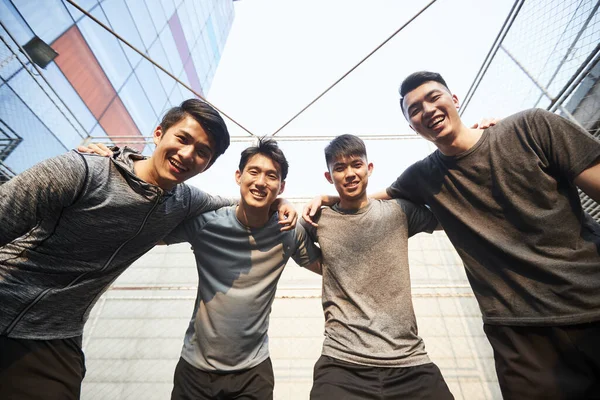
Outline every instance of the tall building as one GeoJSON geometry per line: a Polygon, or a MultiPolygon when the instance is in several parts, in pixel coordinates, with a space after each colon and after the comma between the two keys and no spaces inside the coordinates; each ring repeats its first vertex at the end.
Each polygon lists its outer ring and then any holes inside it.
{"type": "Polygon", "coordinates": [[[0,78],[0,183],[42,160],[65,152],[86,140],[109,137],[114,143],[128,143],[139,150],[150,152],[143,143],[142,136],[149,136],[165,110],[195,95],[127,45],[127,41],[202,96],[208,92],[233,20],[233,0],[73,0],[76,4],[100,22],[95,21],[65,0],[0,0],[0,78]],[[102,27],[100,23],[120,36],[122,41],[102,27]]]}

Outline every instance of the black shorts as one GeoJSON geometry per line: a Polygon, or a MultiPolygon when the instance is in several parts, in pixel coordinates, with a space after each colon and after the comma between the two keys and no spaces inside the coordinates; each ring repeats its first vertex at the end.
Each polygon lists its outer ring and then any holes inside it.
{"type": "Polygon", "coordinates": [[[71,400],[80,398],[81,384],[85,374],[85,363],[83,353],[81,349],[82,336],[66,339],[44,340],[15,339],[5,336],[0,336],[0,399],[5,400],[71,400]]]}
{"type": "Polygon", "coordinates": [[[249,400],[273,400],[274,378],[270,357],[256,366],[247,370],[231,372],[209,372],[200,370],[192,366],[181,357],[175,370],[174,381],[174,387],[171,400],[226,400],[230,399],[249,400]]]}
{"type": "Polygon", "coordinates": [[[409,367],[372,367],[347,362],[326,356],[321,356],[314,367],[313,385],[310,395],[310,400],[325,400],[342,399],[346,400],[389,399],[411,399],[446,400],[454,399],[445,382],[438,367],[432,363],[409,367]]]}
{"type": "Polygon", "coordinates": [[[538,400],[579,400],[600,399],[600,322],[586,324],[549,327],[529,327],[501,326],[484,324],[484,330],[494,350],[495,366],[502,394],[505,400],[519,399],[538,400]]]}

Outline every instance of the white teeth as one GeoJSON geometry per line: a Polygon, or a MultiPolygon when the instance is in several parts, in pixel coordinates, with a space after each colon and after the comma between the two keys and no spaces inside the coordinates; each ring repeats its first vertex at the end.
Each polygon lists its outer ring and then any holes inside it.
{"type": "Polygon", "coordinates": [[[184,170],[182,171],[187,171],[187,167],[186,169],[185,166],[173,159],[169,159],[169,160],[171,163],[172,164],[179,169],[184,170]]]}
{"type": "Polygon", "coordinates": [[[443,116],[439,116],[432,120],[428,126],[430,128],[432,128],[443,121],[444,119],[444,117],[443,116]]]}
{"type": "Polygon", "coordinates": [[[266,197],[266,193],[258,192],[260,191],[251,190],[250,192],[254,195],[260,197],[266,197]]]}

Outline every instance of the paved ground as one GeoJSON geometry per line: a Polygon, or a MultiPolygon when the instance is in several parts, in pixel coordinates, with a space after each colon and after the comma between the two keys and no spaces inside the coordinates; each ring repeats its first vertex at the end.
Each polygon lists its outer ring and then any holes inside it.
{"type": "MultiPolygon", "coordinates": [[[[105,294],[94,309],[86,328],[84,343],[88,369],[83,388],[83,399],[168,399],[172,386],[172,376],[181,349],[182,341],[193,307],[197,277],[193,255],[187,244],[165,247],[157,247],[139,260],[115,282],[114,287],[105,294]]],[[[462,265],[444,233],[438,232],[432,235],[420,234],[409,241],[414,306],[421,334],[431,357],[441,370],[457,400],[501,399],[493,366],[492,351],[483,333],[480,312],[467,282],[462,265]]],[[[302,269],[290,261],[280,281],[278,293],[271,313],[270,346],[276,381],[275,399],[307,399],[311,386],[313,365],[321,353],[323,318],[320,302],[320,277],[302,269]]]]}

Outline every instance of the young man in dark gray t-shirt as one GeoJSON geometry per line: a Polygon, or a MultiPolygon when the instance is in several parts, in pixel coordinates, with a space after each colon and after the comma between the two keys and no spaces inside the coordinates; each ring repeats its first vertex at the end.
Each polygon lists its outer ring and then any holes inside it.
{"type": "Polygon", "coordinates": [[[322,355],[315,366],[311,399],[349,399],[412,398],[440,400],[453,398],[438,368],[428,357],[423,341],[419,336],[412,304],[408,259],[408,237],[423,231],[431,233],[439,223],[426,207],[418,206],[406,200],[384,201],[368,199],[366,192],[368,179],[373,167],[367,160],[365,145],[360,138],[350,135],[343,135],[334,139],[325,150],[328,171],[324,175],[339,193],[339,202],[331,207],[323,208],[317,218],[319,226],[305,225],[308,233],[321,247],[323,271],[323,308],[325,315],[325,338],[322,355]]]}
{"type": "Polygon", "coordinates": [[[577,191],[577,185],[596,201],[600,201],[600,142],[572,122],[541,109],[525,111],[506,118],[488,130],[468,129],[457,114],[458,102],[438,73],[418,72],[408,77],[401,85],[401,107],[412,129],[437,146],[438,150],[406,170],[380,197],[408,198],[418,204],[427,204],[443,226],[464,263],[468,277],[483,314],[484,329],[494,350],[497,372],[504,399],[579,399],[600,398],[600,260],[600,225],[582,210],[577,191]]]}

